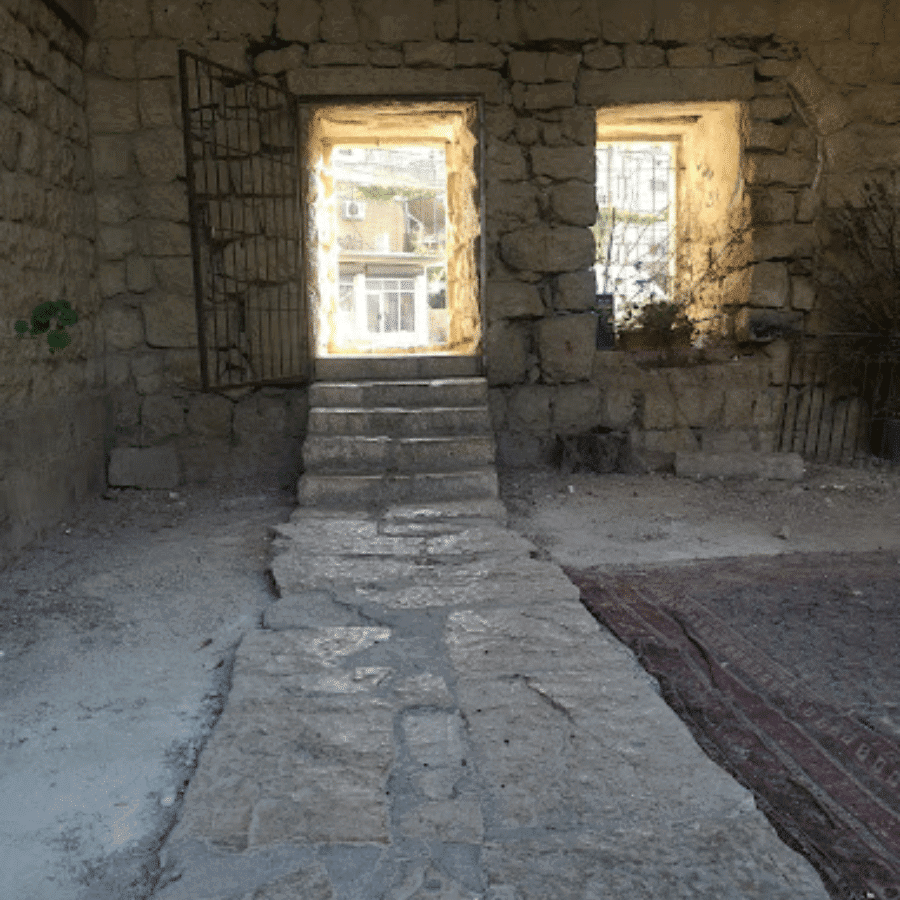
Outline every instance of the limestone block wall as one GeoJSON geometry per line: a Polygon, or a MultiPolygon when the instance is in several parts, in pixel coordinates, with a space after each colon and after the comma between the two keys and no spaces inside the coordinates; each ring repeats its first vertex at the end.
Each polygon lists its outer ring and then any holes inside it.
{"type": "Polygon", "coordinates": [[[865,175],[896,169],[900,113],[900,8],[872,0],[849,5],[840,0],[734,0],[730,2],[659,0],[275,0],[97,0],[98,17],[86,55],[86,86],[97,197],[99,276],[117,440],[122,447],[171,441],[188,478],[221,463],[223,443],[239,445],[248,437],[242,406],[267,403],[287,431],[302,432],[303,392],[225,398],[200,395],[177,80],[177,49],[184,46],[240,71],[271,79],[302,95],[483,93],[485,104],[487,310],[484,335],[495,423],[504,460],[529,463],[545,458],[557,435],[596,426],[628,430],[634,442],[662,466],[677,448],[771,447],[785,361],[784,345],[756,341],[757,336],[808,319],[815,301],[809,276],[821,210],[855,193],[865,175]],[[593,282],[594,160],[597,109],[630,104],[733,101],[744,105],[741,170],[754,233],[741,268],[729,280],[719,348],[672,365],[670,360],[596,349],[593,282]]]}
{"type": "Polygon", "coordinates": [[[83,71],[84,37],[75,23],[87,17],[63,18],[41,0],[6,0],[0,7],[0,564],[30,540],[65,517],[87,494],[101,490],[105,482],[105,452],[108,439],[108,414],[103,387],[102,339],[98,327],[99,302],[95,254],[96,231],[83,71]],[[67,299],[81,317],[68,330],[72,343],[53,353],[44,335],[17,339],[14,327],[18,320],[29,320],[35,305],[67,299]]]}

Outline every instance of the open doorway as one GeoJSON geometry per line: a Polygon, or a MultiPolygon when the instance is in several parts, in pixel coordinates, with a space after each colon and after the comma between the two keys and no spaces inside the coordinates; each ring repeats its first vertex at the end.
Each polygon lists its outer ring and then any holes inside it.
{"type": "Polygon", "coordinates": [[[308,205],[307,252],[311,270],[308,282],[317,356],[420,354],[477,355],[481,339],[480,291],[477,252],[481,226],[480,184],[476,174],[477,104],[473,101],[347,104],[312,109],[307,124],[308,205]]]}

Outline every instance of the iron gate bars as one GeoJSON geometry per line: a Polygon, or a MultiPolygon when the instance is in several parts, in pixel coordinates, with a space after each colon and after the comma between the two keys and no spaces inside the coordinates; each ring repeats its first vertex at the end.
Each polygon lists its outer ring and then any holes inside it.
{"type": "Polygon", "coordinates": [[[900,463],[900,350],[873,349],[870,336],[830,334],[814,339],[802,337],[794,342],[791,348],[779,434],[779,450],[798,452],[808,459],[835,464],[873,463],[877,461],[895,465],[900,463]]]}
{"type": "Polygon", "coordinates": [[[304,383],[311,379],[311,356],[302,253],[304,248],[297,100],[288,92],[180,49],[179,68],[192,245],[198,341],[203,389],[269,384],[304,383]]]}

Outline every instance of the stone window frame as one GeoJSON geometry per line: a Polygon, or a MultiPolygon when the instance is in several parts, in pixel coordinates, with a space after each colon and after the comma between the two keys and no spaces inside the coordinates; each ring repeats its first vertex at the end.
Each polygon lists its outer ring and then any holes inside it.
{"type": "MultiPolygon", "coordinates": [[[[736,229],[746,222],[749,198],[744,177],[749,110],[746,101],[672,101],[610,105],[596,108],[597,131],[595,144],[628,141],[669,142],[675,145],[676,208],[675,251],[675,295],[685,292],[704,270],[711,250],[714,257],[722,250],[736,229]]],[[[730,327],[729,308],[744,305],[747,299],[745,279],[725,279],[721,287],[701,290],[684,309],[697,329],[701,345],[712,334],[726,335],[730,327]]]]}

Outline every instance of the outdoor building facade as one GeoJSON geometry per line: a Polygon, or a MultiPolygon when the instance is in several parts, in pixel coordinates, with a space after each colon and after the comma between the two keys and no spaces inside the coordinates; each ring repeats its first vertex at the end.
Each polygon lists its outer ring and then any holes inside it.
{"type": "Polygon", "coordinates": [[[156,487],[265,472],[286,485],[298,477],[312,359],[340,353],[459,353],[483,358],[501,464],[532,465],[550,460],[557,437],[596,428],[623,434],[648,465],[664,469],[678,450],[773,449],[785,390],[789,332],[819,328],[812,265],[825,210],[859,200],[867,177],[894,178],[900,162],[900,6],[867,0],[851,5],[833,0],[694,0],[279,0],[0,0],[0,361],[3,428],[0,446],[0,548],[13,551],[106,485],[114,466],[120,483],[156,487]],[[226,91],[263,96],[262,87],[244,88],[237,75],[271,88],[280,106],[234,115],[254,135],[246,147],[228,133],[205,136],[236,152],[212,162],[221,219],[208,219],[202,247],[192,229],[189,155],[204,153],[198,133],[185,136],[180,49],[236,72],[226,91]],[[697,332],[675,356],[598,340],[598,295],[617,295],[617,324],[630,296],[658,302],[681,294],[740,227],[746,229],[724,279],[691,295],[686,308],[697,332]],[[64,301],[78,312],[62,347],[48,346],[45,333],[18,338],[14,326],[40,304],[64,301]],[[198,327],[196,261],[202,252],[230,304],[209,314],[228,339],[214,341],[198,327]],[[284,201],[295,187],[305,199],[296,222],[284,219],[266,180],[277,169],[284,201]],[[602,278],[613,210],[618,218],[618,289],[602,278]],[[232,226],[238,202],[254,216],[232,226]],[[269,328],[283,314],[292,324],[269,328]]]}

